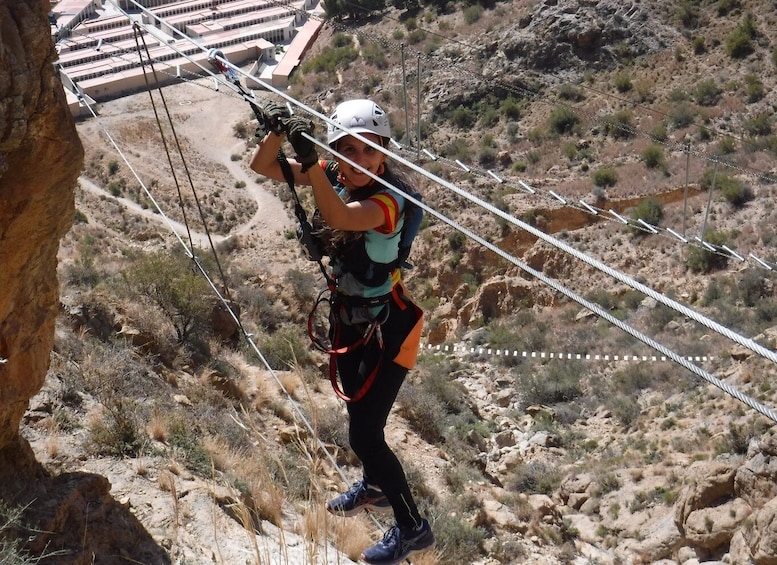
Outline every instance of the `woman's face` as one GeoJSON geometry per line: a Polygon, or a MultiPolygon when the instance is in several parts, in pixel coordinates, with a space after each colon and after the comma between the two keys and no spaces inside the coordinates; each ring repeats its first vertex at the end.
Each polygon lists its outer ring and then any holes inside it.
{"type": "MultiPolygon", "coordinates": [[[[366,143],[352,136],[343,137],[337,144],[336,150],[348,159],[374,174],[378,174],[379,169],[385,158],[384,154],[366,143]]],[[[336,158],[339,166],[339,171],[346,181],[346,188],[358,188],[368,185],[373,179],[355,167],[341,159],[336,158]]],[[[363,133],[362,136],[379,145],[382,143],[379,135],[372,133],[363,133]]]]}

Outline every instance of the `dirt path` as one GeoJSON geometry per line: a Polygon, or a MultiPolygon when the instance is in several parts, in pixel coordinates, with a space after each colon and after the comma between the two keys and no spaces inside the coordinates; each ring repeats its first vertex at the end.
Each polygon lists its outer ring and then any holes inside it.
{"type": "MultiPolygon", "coordinates": [[[[210,82],[204,80],[200,82],[190,82],[162,87],[164,101],[173,120],[176,135],[182,146],[186,160],[199,160],[200,167],[190,167],[194,170],[205,168],[209,178],[192,178],[199,193],[206,195],[221,192],[224,206],[221,211],[226,215],[236,206],[246,209],[245,204],[235,203],[236,186],[243,184],[242,197],[255,201],[256,209],[249,219],[232,228],[228,234],[210,234],[216,244],[232,236],[243,236],[259,254],[274,261],[289,245],[283,234],[295,224],[283,204],[273,191],[273,183],[262,181],[247,165],[249,157],[245,140],[235,136],[234,125],[252,118],[250,107],[234,93],[214,90],[210,82]]],[[[136,94],[102,103],[99,107],[98,120],[90,119],[78,124],[79,136],[89,139],[91,145],[104,146],[106,151],[113,151],[105,132],[115,139],[115,129],[128,124],[150,124],[154,122],[154,110],[147,92],[136,94]]],[[[144,208],[129,198],[113,196],[107,189],[86,176],[80,178],[83,189],[91,193],[116,201],[130,213],[173,228],[184,239],[188,238],[185,224],[171,219],[166,220],[153,210],[144,208]]],[[[141,169],[150,162],[161,162],[159,144],[141,143],[124,146],[117,142],[133,168],[141,169]]],[[[167,117],[160,96],[155,94],[156,110],[163,122],[167,117]]],[[[192,232],[192,238],[197,245],[207,244],[207,235],[202,232],[192,232]]],[[[158,132],[147,130],[142,130],[147,139],[158,136],[158,132]]],[[[161,179],[170,174],[159,168],[157,173],[161,179]]]]}

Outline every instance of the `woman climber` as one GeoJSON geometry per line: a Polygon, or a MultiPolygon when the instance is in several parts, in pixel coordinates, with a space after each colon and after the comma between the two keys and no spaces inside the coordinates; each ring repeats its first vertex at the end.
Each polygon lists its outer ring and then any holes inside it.
{"type": "Polygon", "coordinates": [[[393,510],[395,523],[377,544],[363,551],[361,559],[370,564],[397,564],[416,553],[435,547],[435,539],[428,521],[421,516],[410,491],[402,465],[385,440],[384,427],[399,390],[410,368],[414,366],[420,337],[421,311],[407,296],[401,278],[400,236],[411,202],[370,176],[366,171],[407,193],[407,185],[387,167],[386,154],[374,146],[386,147],[391,137],[388,115],[373,100],[357,99],[339,103],[327,126],[327,143],[335,153],[334,160],[320,160],[313,140],[313,122],[300,116],[291,116],[284,106],[270,102],[263,110],[266,133],[260,141],[250,165],[253,170],[269,178],[294,184],[311,186],[317,208],[316,238],[330,260],[331,316],[332,366],[336,368],[343,391],[336,389],[345,400],[349,419],[349,443],[362,464],[362,479],[345,492],[327,503],[327,510],[339,516],[352,516],[363,510],[384,511],[393,510]],[[286,160],[279,152],[285,136],[297,154],[295,159],[286,160]]]}

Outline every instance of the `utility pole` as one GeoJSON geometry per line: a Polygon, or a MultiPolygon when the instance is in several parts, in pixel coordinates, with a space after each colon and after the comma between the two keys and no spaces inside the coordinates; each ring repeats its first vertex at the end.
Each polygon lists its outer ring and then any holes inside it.
{"type": "Polygon", "coordinates": [[[682,224],[682,233],[684,237],[686,234],[686,228],[687,206],[689,183],[690,150],[690,140],[688,140],[686,144],[686,151],[687,155],[686,162],[686,173],[684,195],[683,219],[682,224]]]}
{"type": "Polygon", "coordinates": [[[418,51],[417,58],[417,154],[416,159],[420,161],[421,139],[421,65],[421,55],[418,51]]]}
{"type": "Polygon", "coordinates": [[[402,74],[403,78],[404,106],[405,104],[405,118],[406,126],[405,130],[408,144],[411,145],[411,139],[409,127],[409,110],[408,105],[407,82],[406,72],[405,65],[405,58],[404,43],[400,45],[401,54],[402,74]]]}
{"type": "Polygon", "coordinates": [[[707,207],[704,219],[700,233],[700,238],[703,243],[705,239],[706,227],[708,218],[711,204],[712,196],[715,186],[718,167],[719,162],[716,160],[714,165],[712,182],[709,191],[707,207]]]}

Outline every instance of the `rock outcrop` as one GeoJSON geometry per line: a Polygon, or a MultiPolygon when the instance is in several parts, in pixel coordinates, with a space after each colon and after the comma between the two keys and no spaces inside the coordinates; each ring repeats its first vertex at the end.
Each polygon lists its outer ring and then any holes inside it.
{"type": "Polygon", "coordinates": [[[48,3],[30,0],[0,3],[0,180],[0,331],[0,474],[30,474],[35,467],[35,458],[26,443],[19,435],[19,423],[31,397],[40,390],[48,368],[58,304],[57,257],[60,239],[71,226],[74,212],[74,188],[83,160],[83,150],[65,101],[63,89],[53,64],[56,59],[47,17],[48,3]]]}

